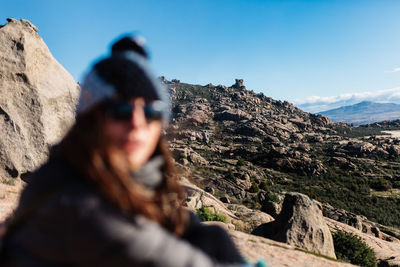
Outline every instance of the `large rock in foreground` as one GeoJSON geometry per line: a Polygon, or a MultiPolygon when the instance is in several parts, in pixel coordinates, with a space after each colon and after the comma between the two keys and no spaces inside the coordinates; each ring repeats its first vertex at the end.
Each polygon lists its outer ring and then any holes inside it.
{"type": "Polygon", "coordinates": [[[0,178],[8,178],[20,176],[30,172],[46,159],[49,145],[56,143],[62,137],[73,122],[75,107],[79,91],[79,87],[70,74],[54,59],[46,45],[37,33],[38,29],[28,21],[8,19],[8,23],[0,28],[0,130],[0,178]]]}
{"type": "Polygon", "coordinates": [[[253,234],[265,237],[277,241],[286,243],[297,247],[303,249],[321,254],[334,258],[336,258],[334,250],[332,235],[323,217],[320,205],[311,200],[308,196],[298,193],[287,193],[284,200],[281,213],[277,216],[275,221],[261,225],[254,230],[253,234]]]}

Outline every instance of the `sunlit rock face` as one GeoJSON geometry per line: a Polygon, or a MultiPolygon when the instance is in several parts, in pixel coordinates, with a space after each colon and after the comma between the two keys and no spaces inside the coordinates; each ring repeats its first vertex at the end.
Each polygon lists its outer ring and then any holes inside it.
{"type": "Polygon", "coordinates": [[[79,87],[72,77],[54,58],[38,33],[38,29],[27,20],[8,19],[8,23],[0,27],[0,130],[0,178],[7,178],[24,176],[36,168],[47,158],[49,146],[59,141],[73,123],[75,114],[75,107],[79,92],[79,87]]]}
{"type": "Polygon", "coordinates": [[[281,212],[277,217],[275,221],[261,225],[254,230],[253,234],[269,238],[278,241],[293,245],[300,248],[322,254],[330,257],[335,258],[335,254],[332,236],[330,231],[323,217],[319,203],[312,200],[306,195],[298,193],[286,193],[281,212]]]}

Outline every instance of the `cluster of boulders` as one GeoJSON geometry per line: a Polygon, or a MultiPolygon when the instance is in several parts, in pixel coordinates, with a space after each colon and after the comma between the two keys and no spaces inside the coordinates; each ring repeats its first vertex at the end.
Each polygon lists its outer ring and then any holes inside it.
{"type": "MultiPolygon", "coordinates": [[[[338,126],[353,130],[349,125],[332,123],[328,118],[323,116],[304,112],[286,101],[278,101],[246,89],[242,79],[236,79],[235,84],[230,87],[208,84],[204,86],[167,82],[172,93],[173,111],[172,127],[168,132],[171,142],[172,149],[181,149],[188,146],[192,148],[205,158],[208,163],[207,168],[220,170],[214,176],[219,178],[229,176],[228,169],[236,166],[223,163],[225,159],[232,160],[243,159],[267,170],[274,170],[285,174],[290,173],[306,176],[326,174],[331,169],[338,168],[349,171],[349,174],[359,172],[360,159],[364,158],[373,160],[382,159],[392,160],[400,157],[400,141],[389,137],[372,136],[364,138],[353,138],[344,136],[337,131],[338,126]]],[[[247,183],[240,183],[245,190],[250,188],[247,183]]],[[[374,173],[374,168],[362,172],[369,172],[374,173]]],[[[243,195],[243,193],[238,194],[236,189],[234,195],[243,195]]],[[[188,163],[187,159],[177,159],[188,163]]],[[[226,182],[218,182],[225,186],[226,182]]]]}
{"type": "Polygon", "coordinates": [[[384,242],[397,240],[396,234],[388,235],[383,232],[384,228],[362,216],[334,208],[328,210],[329,205],[322,205],[300,194],[271,196],[271,190],[278,179],[282,183],[291,183],[290,173],[305,177],[319,176],[338,168],[349,173],[367,174],[371,176],[375,173],[373,168],[365,169],[365,164],[360,164],[364,159],[373,159],[375,154],[395,155],[400,142],[392,138],[373,137],[361,138],[346,137],[338,131],[336,127],[351,127],[333,123],[327,117],[307,113],[300,110],[287,101],[278,101],[246,89],[242,81],[238,79],[232,87],[208,84],[206,86],[168,83],[172,94],[173,119],[171,128],[167,132],[170,142],[170,146],[180,167],[188,172],[190,179],[212,194],[217,195],[219,200],[239,218],[245,218],[243,204],[254,209],[262,210],[274,218],[257,225],[248,220],[243,219],[245,226],[240,226],[248,231],[258,226],[254,232],[269,238],[292,244],[300,248],[335,257],[329,229],[324,222],[327,217],[348,225],[384,242]]]}
{"type": "MultiPolygon", "coordinates": [[[[234,158],[245,154],[252,153],[254,157],[260,157],[266,167],[278,168],[283,171],[291,171],[311,173],[323,173],[325,169],[322,163],[313,159],[306,151],[296,148],[303,146],[304,141],[313,143],[324,142],[333,138],[335,132],[326,126],[333,124],[328,118],[303,112],[286,101],[276,101],[261,94],[257,94],[252,91],[246,90],[242,79],[237,79],[235,84],[231,87],[207,85],[203,86],[197,86],[182,84],[170,84],[173,103],[173,126],[179,126],[168,133],[172,138],[188,136],[188,132],[198,132],[194,136],[206,132],[212,142],[205,143],[202,137],[188,137],[193,143],[209,145],[208,150],[229,145],[229,152],[225,151],[234,158]],[[217,142],[222,140],[226,142],[217,142]]],[[[177,145],[173,141],[172,146],[177,145]]]]}
{"type": "Polygon", "coordinates": [[[305,250],[314,252],[334,258],[336,258],[331,234],[325,222],[323,217],[320,203],[312,200],[305,195],[297,193],[288,193],[285,195],[281,210],[276,218],[266,213],[250,209],[242,205],[236,204],[225,204],[209,193],[204,191],[192,184],[184,177],[182,181],[187,193],[186,206],[191,210],[195,211],[203,207],[207,207],[216,213],[224,215],[231,229],[246,229],[256,235],[262,236],[273,240],[289,244],[305,250]]]}
{"type": "MultiPolygon", "coordinates": [[[[370,247],[374,249],[380,266],[397,266],[400,262],[400,239],[381,231],[385,226],[374,223],[361,216],[342,210],[334,208],[328,204],[322,204],[301,193],[287,193],[275,204],[280,207],[275,217],[257,210],[253,210],[239,204],[223,203],[211,194],[190,183],[187,179],[183,178],[183,183],[187,192],[186,206],[195,212],[204,206],[227,219],[225,224],[217,223],[230,231],[232,236],[238,244],[240,249],[247,255],[252,254],[248,250],[248,245],[242,245],[246,237],[234,231],[235,230],[250,232],[254,235],[269,238],[265,240],[251,241],[258,245],[254,249],[260,248],[260,243],[267,244],[271,240],[282,242],[270,245],[282,247],[284,243],[298,249],[315,253],[335,259],[336,257],[332,236],[332,231],[343,231],[359,237],[370,247]]],[[[334,263],[326,262],[322,266],[329,266],[334,263]]],[[[213,191],[209,187],[205,190],[213,191]]],[[[272,248],[268,246],[268,251],[272,248]]],[[[295,262],[300,264],[300,260],[295,262]]]]}

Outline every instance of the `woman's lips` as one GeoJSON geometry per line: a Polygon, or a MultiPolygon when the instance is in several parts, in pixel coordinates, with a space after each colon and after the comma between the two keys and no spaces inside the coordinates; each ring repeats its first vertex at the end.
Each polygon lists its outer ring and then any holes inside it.
{"type": "Polygon", "coordinates": [[[124,145],[124,149],[129,152],[130,151],[136,150],[141,147],[142,147],[144,142],[140,140],[135,140],[133,141],[129,141],[124,145]]]}

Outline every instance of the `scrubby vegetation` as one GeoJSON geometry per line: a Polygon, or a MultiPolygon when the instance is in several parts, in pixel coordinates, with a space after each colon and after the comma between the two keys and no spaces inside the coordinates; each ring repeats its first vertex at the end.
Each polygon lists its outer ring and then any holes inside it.
{"type": "Polygon", "coordinates": [[[174,148],[188,151],[185,155],[190,153],[199,155],[204,159],[203,163],[199,163],[189,156],[185,159],[201,185],[213,187],[215,194],[222,193],[227,195],[232,203],[242,203],[251,208],[269,207],[271,202],[279,202],[279,196],[282,192],[293,191],[304,193],[317,200],[354,213],[365,216],[369,219],[385,225],[400,227],[400,192],[395,190],[400,188],[400,140],[382,136],[382,130],[393,130],[400,129],[400,122],[375,124],[355,127],[344,124],[334,124],[324,117],[303,112],[287,102],[278,101],[252,91],[229,87],[209,85],[205,86],[176,83],[171,85],[174,91],[173,103],[175,131],[171,131],[171,139],[175,138],[174,148]],[[203,134],[207,134],[208,138],[204,139],[203,134]]]}
{"type": "Polygon", "coordinates": [[[335,250],[336,255],[338,259],[357,265],[364,267],[377,267],[377,260],[374,251],[365,244],[360,238],[350,234],[341,231],[337,231],[339,232],[333,233],[333,238],[335,250]]]}
{"type": "Polygon", "coordinates": [[[334,128],[338,133],[339,134],[345,137],[354,138],[368,136],[379,135],[383,135],[382,131],[387,130],[400,130],[400,127],[378,127],[375,125],[363,125],[354,127],[350,127],[346,125],[342,124],[339,124],[334,126],[334,128]]]}
{"type": "Polygon", "coordinates": [[[293,176],[291,184],[282,184],[278,186],[283,190],[296,191],[306,194],[319,201],[328,203],[335,207],[341,208],[355,213],[364,215],[370,219],[385,225],[399,226],[400,210],[395,207],[400,207],[400,198],[394,197],[380,197],[370,193],[371,189],[369,183],[373,183],[375,178],[370,181],[364,177],[329,174],[330,173],[314,177],[293,176]]]}
{"type": "Polygon", "coordinates": [[[227,220],[225,216],[217,213],[212,212],[210,209],[204,206],[197,210],[197,214],[202,221],[215,221],[226,222],[226,220],[227,220]]]}

